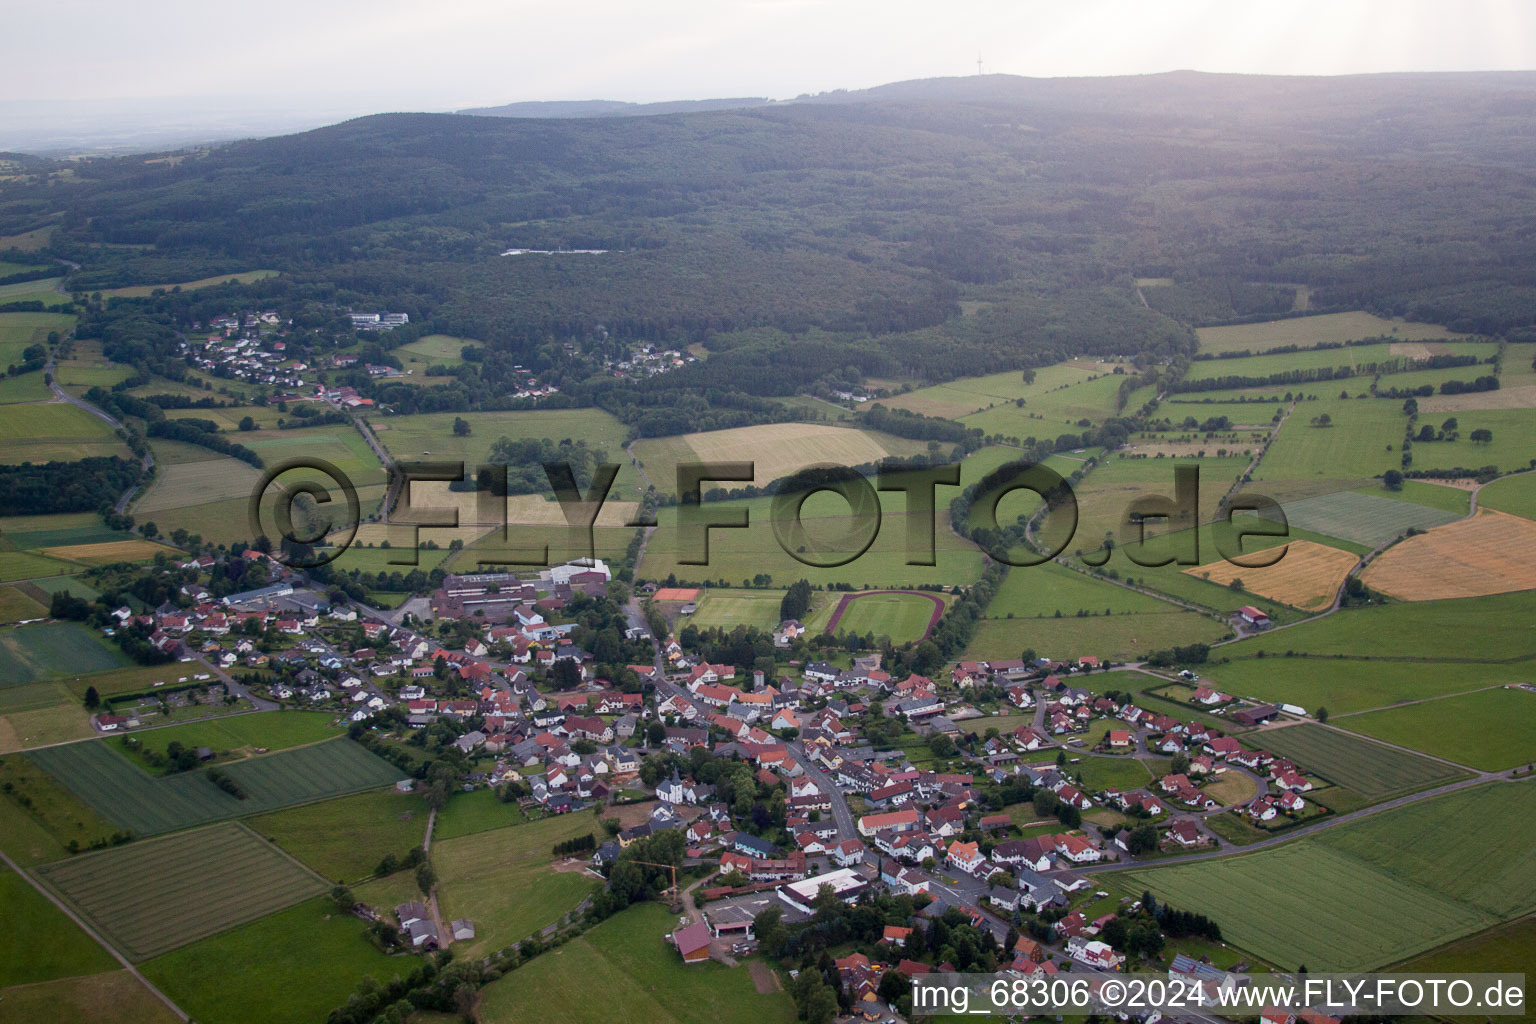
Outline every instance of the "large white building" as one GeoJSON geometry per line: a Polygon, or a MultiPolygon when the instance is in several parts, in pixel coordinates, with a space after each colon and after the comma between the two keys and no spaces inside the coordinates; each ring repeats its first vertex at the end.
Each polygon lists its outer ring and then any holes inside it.
{"type": "Polygon", "coordinates": [[[827,887],[845,902],[852,902],[869,884],[868,880],[854,868],[843,868],[834,871],[781,885],[778,889],[779,898],[791,907],[806,914],[814,913],[812,905],[823,886],[827,887]]]}
{"type": "Polygon", "coordinates": [[[596,572],[602,575],[605,581],[613,579],[611,571],[603,560],[592,558],[579,558],[568,563],[552,567],[549,571],[550,580],[556,584],[568,584],[574,576],[590,572],[596,572]]]}

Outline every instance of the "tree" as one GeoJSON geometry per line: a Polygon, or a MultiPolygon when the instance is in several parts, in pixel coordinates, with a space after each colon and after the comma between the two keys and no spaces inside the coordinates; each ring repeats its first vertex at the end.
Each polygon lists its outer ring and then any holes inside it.
{"type": "Polygon", "coordinates": [[[789,587],[781,600],[780,611],[780,620],[798,620],[809,610],[811,601],[811,587],[807,580],[801,579],[789,587]]]}
{"type": "Polygon", "coordinates": [[[1493,439],[1493,435],[1491,430],[1486,428],[1479,428],[1471,431],[1468,438],[1475,444],[1483,444],[1490,443],[1493,439]]]}
{"type": "Polygon", "coordinates": [[[337,908],[345,912],[350,912],[352,908],[357,902],[353,893],[347,885],[339,884],[330,889],[330,898],[337,908]]]}
{"type": "Polygon", "coordinates": [[[1406,416],[1415,416],[1418,412],[1418,404],[1415,398],[1409,397],[1403,404],[1403,411],[1406,416]]]}
{"type": "Polygon", "coordinates": [[[928,746],[931,753],[936,757],[946,759],[955,756],[956,748],[954,742],[946,735],[939,733],[929,739],[928,746]]]}
{"type": "Polygon", "coordinates": [[[1155,851],[1158,845],[1158,834],[1156,829],[1151,823],[1144,823],[1131,830],[1128,840],[1129,853],[1140,854],[1155,851]]]}
{"type": "Polygon", "coordinates": [[[462,417],[455,416],[452,429],[455,436],[463,437],[471,435],[471,426],[469,422],[462,417]]]}
{"type": "Polygon", "coordinates": [[[245,432],[254,431],[256,427],[255,419],[251,416],[247,415],[240,420],[238,426],[239,430],[245,432]]]}
{"type": "Polygon", "coordinates": [[[424,895],[429,895],[436,881],[435,873],[430,862],[423,861],[417,868],[415,876],[418,887],[424,895]]]}
{"type": "Polygon", "coordinates": [[[1329,716],[1328,708],[1320,706],[1317,710],[1316,715],[1318,721],[1322,723],[1326,723],[1329,716]]]}
{"type": "Polygon", "coordinates": [[[1185,754],[1181,753],[1175,755],[1172,759],[1170,768],[1173,774],[1181,774],[1187,772],[1189,767],[1189,759],[1185,754]]]}
{"type": "Polygon", "coordinates": [[[647,743],[651,746],[659,746],[665,742],[666,734],[666,727],[660,722],[653,721],[647,725],[646,734],[647,743]]]}
{"type": "Polygon", "coordinates": [[[84,707],[90,710],[94,710],[100,706],[100,697],[98,691],[93,685],[87,688],[84,697],[84,707]]]}
{"type": "Polygon", "coordinates": [[[1385,472],[1383,476],[1384,487],[1390,491],[1401,491],[1403,486],[1404,480],[1403,474],[1398,470],[1392,469],[1385,472]]]}
{"type": "Polygon", "coordinates": [[[753,920],[753,934],[757,937],[760,947],[766,954],[773,956],[777,954],[788,933],[782,922],[782,912],[776,907],[768,907],[756,915],[753,920]]]}

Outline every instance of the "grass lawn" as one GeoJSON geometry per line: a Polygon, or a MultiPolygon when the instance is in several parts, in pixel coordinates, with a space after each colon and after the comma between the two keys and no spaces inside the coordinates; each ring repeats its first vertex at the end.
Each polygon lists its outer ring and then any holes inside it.
{"type": "Polygon", "coordinates": [[[131,960],[146,959],[293,905],[326,890],[325,882],[272,844],[237,823],[224,823],[147,842],[137,842],[56,862],[38,870],[44,881],[131,960]]]}
{"type": "MultiPolygon", "coordinates": [[[[73,840],[79,848],[87,848],[96,842],[109,840],[119,829],[24,755],[0,756],[0,786],[5,795],[0,801],[6,819],[16,824],[16,844],[3,847],[12,857],[25,864],[55,859],[73,840]]],[[[7,840],[9,833],[0,833],[7,840]]]]}
{"type": "Polygon", "coordinates": [[[419,962],[412,958],[388,958],[367,941],[363,921],[337,913],[327,898],[319,898],[183,948],[142,965],[145,975],[198,1020],[225,1024],[312,1024],[346,1001],[364,975],[385,982],[413,971],[419,962]]]}
{"type": "Polygon", "coordinates": [[[392,789],[383,789],[296,807],[247,819],[245,823],[256,833],[272,841],[327,878],[345,883],[369,877],[386,853],[400,858],[423,843],[428,812],[424,798],[414,794],[401,794],[392,789]]]}
{"type": "Polygon", "coordinates": [[[1536,785],[1494,784],[1419,802],[1253,854],[1188,865],[1136,870],[1111,876],[1134,892],[1145,888],[1174,905],[1210,915],[1220,923],[1227,941],[1287,969],[1305,963],[1312,971],[1363,970],[1398,961],[1439,944],[1526,912],[1536,899],[1536,861],[1527,855],[1536,835],[1536,785]],[[1319,907],[1328,907],[1328,928],[1317,927],[1319,907]],[[1467,863],[1477,863],[1478,871],[1461,870],[1467,863]]]}
{"type": "Polygon", "coordinates": [[[1536,693],[1517,688],[1496,688],[1346,717],[1336,723],[1341,727],[1487,771],[1501,770],[1536,761],[1536,693]]]}
{"type": "MultiPolygon", "coordinates": [[[[171,741],[179,742],[185,747],[208,747],[218,754],[245,755],[258,749],[279,750],[321,741],[338,736],[339,732],[332,724],[335,716],[328,712],[294,711],[278,711],[226,716],[222,718],[164,727],[135,730],[132,734],[142,747],[162,752],[171,741]]],[[[153,770],[126,745],[127,735],[108,740],[148,770],[153,770]]]]}
{"type": "Polygon", "coordinates": [[[25,683],[61,675],[102,671],[129,664],[128,658],[115,647],[109,647],[98,634],[81,624],[72,622],[52,622],[0,630],[0,687],[25,683]]]}
{"type": "MultiPolygon", "coordinates": [[[[0,409],[0,463],[17,464],[24,461],[40,463],[52,460],[76,460],[90,456],[119,455],[128,459],[132,454],[105,422],[73,405],[64,403],[46,403],[22,407],[13,405],[0,409]]],[[[34,375],[6,380],[6,385],[20,385],[34,375]]]]}
{"type": "Polygon", "coordinates": [[[1394,449],[1401,443],[1406,421],[1399,403],[1367,399],[1340,400],[1332,397],[1298,403],[1254,473],[1255,481],[1292,481],[1355,480],[1375,476],[1400,465],[1400,454],[1394,449]],[[1331,426],[1313,425],[1324,413],[1330,417],[1331,426]]]}
{"type": "Polygon", "coordinates": [[[1462,778],[1466,774],[1441,763],[1355,737],[1337,729],[1310,722],[1276,729],[1265,729],[1245,737],[1247,742],[1293,760],[1306,771],[1320,776],[1373,802],[1462,778]]]}
{"type": "Polygon", "coordinates": [[[1046,563],[1036,566],[1012,568],[986,610],[986,616],[993,619],[1032,618],[1042,615],[1053,616],[1058,609],[1065,615],[1074,615],[1079,609],[1103,614],[1107,609],[1116,613],[1160,613],[1172,609],[1168,603],[1101,579],[1089,576],[1054,563],[1046,563]]]}
{"type": "Polygon", "coordinates": [[[156,290],[170,291],[174,290],[189,291],[226,284],[233,281],[239,284],[247,284],[277,276],[279,271],[271,270],[256,270],[231,274],[217,275],[192,281],[157,285],[130,286],[104,290],[103,297],[142,298],[151,296],[156,290]]]}
{"type": "Polygon", "coordinates": [[[1129,757],[1108,757],[1084,756],[1080,764],[1068,764],[1066,772],[1079,775],[1084,786],[1090,791],[1097,792],[1113,786],[1124,790],[1140,788],[1151,781],[1151,774],[1141,762],[1129,757]]]}
{"type": "Polygon", "coordinates": [[[1236,658],[1262,650],[1273,655],[1291,650],[1319,655],[1455,661],[1512,659],[1536,655],[1536,639],[1528,627],[1536,617],[1536,590],[1474,598],[1406,603],[1344,610],[1313,622],[1258,636],[1221,649],[1224,655],[1236,658]]]}
{"type": "Polygon", "coordinates": [[[124,969],[77,978],[73,977],[19,987],[0,989],[0,1024],[34,1024],[39,1021],[91,1021],[95,1024],[178,1024],[180,1019],[136,978],[124,969]]]}
{"type": "Polygon", "coordinates": [[[517,1024],[534,1020],[547,1024],[609,1024],[617,1018],[629,1024],[715,1024],[750,1021],[760,1024],[792,1024],[796,1011],[787,990],[759,995],[745,965],[732,968],[713,962],[685,966],[664,938],[678,920],[659,904],[643,904],[626,910],[578,938],[542,956],[485,989],[477,1012],[483,1024],[517,1024]]]}
{"type": "Polygon", "coordinates": [[[1229,770],[1203,786],[1203,792],[1224,806],[1233,806],[1247,803],[1257,794],[1257,788],[1253,780],[1240,772],[1229,770]]]}
{"type": "Polygon", "coordinates": [[[439,898],[444,916],[451,919],[468,918],[475,922],[478,936],[458,955],[469,956],[482,955],[516,942],[561,919],[602,882],[586,872],[553,871],[551,848],[559,842],[590,833],[601,835],[603,830],[597,818],[588,813],[574,813],[434,842],[431,855],[439,880],[439,898]]]}
{"type": "MultiPolygon", "coordinates": [[[[1460,488],[1414,480],[1404,480],[1399,491],[1388,490],[1383,484],[1377,483],[1369,487],[1357,488],[1355,492],[1370,496],[1388,498],[1453,513],[1458,517],[1466,515],[1470,509],[1469,492],[1460,488]]],[[[1488,493],[1486,489],[1479,493],[1479,505],[1486,504],[1482,497],[1488,493]]]]}
{"type": "MultiPolygon", "coordinates": [[[[516,802],[504,802],[498,799],[494,791],[486,787],[467,793],[455,793],[437,816],[434,829],[434,841],[446,840],[522,823],[527,820],[516,802]]],[[[600,830],[594,829],[594,835],[600,830]]]]}
{"type": "Polygon", "coordinates": [[[61,977],[86,975],[113,970],[117,961],[22,877],[7,868],[0,867],[0,901],[6,908],[7,927],[0,930],[0,988],[45,981],[61,977]]]}
{"type": "Polygon", "coordinates": [[[1380,494],[1351,491],[1341,491],[1283,503],[1282,508],[1288,523],[1294,527],[1350,541],[1372,548],[1405,533],[1410,528],[1424,530],[1451,522],[1464,516],[1467,510],[1466,493],[1432,485],[1420,485],[1421,488],[1449,492],[1450,496],[1462,498],[1462,509],[1451,510],[1415,503],[1380,494]]]}

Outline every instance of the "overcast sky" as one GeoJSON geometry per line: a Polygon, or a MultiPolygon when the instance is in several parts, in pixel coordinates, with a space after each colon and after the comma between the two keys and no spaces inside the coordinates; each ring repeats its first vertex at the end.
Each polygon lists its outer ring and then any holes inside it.
{"type": "Polygon", "coordinates": [[[238,106],[284,108],[307,103],[324,110],[445,109],[522,100],[603,98],[641,101],[755,95],[773,98],[915,78],[975,73],[979,50],[987,72],[1040,76],[1133,74],[1177,69],[1288,74],[1536,68],[1536,4],[1523,0],[1282,0],[690,0],[268,0],[256,5],[212,4],[202,0],[55,0],[11,6],[0,46],[4,100],[222,99],[238,106]]]}

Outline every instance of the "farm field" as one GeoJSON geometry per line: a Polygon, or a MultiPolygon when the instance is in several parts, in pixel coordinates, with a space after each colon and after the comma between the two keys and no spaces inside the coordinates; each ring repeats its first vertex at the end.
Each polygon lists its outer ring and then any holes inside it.
{"type": "Polygon", "coordinates": [[[521,824],[527,820],[516,802],[504,802],[498,799],[494,791],[483,787],[468,793],[455,793],[437,816],[434,829],[434,841],[446,840],[508,826],[521,824]]]}
{"type": "Polygon", "coordinates": [[[1297,704],[1311,712],[1325,706],[1334,716],[1471,690],[1483,685],[1536,679],[1536,661],[1518,661],[1507,663],[1454,662],[1423,665],[1414,662],[1358,659],[1265,657],[1210,663],[1200,668],[1202,682],[1223,692],[1265,701],[1297,704]]]}
{"type": "Polygon", "coordinates": [[[0,623],[10,623],[25,619],[43,617],[48,614],[48,606],[42,603],[16,586],[0,587],[0,623]]]}
{"type": "Polygon", "coordinates": [[[110,842],[119,830],[25,756],[13,755],[0,757],[0,783],[10,786],[0,798],[0,821],[8,826],[0,832],[0,846],[21,865],[29,866],[63,858],[72,847],[82,849],[110,842]]]}
{"type": "Polygon", "coordinates": [[[214,501],[240,500],[247,502],[263,472],[245,462],[200,448],[214,458],[191,462],[173,463],[161,466],[152,485],[135,498],[132,511],[140,519],[168,510],[177,510],[214,501]]]}
{"type": "Polygon", "coordinates": [[[0,935],[0,990],[13,986],[49,981],[57,978],[88,975],[112,970],[118,964],[106,951],[22,877],[8,868],[0,867],[0,900],[6,908],[6,927],[0,935]]]}
{"type": "Polygon", "coordinates": [[[67,357],[58,359],[56,365],[55,379],[71,393],[83,395],[92,386],[109,387],[133,376],[133,369],[127,365],[113,362],[103,354],[101,343],[94,339],[81,339],[73,342],[67,357]]]}
{"type": "Polygon", "coordinates": [[[248,815],[391,784],[402,776],[392,766],[349,740],[339,739],[231,764],[221,769],[247,793],[247,799],[239,800],[215,786],[201,770],[157,779],[145,773],[105,743],[94,741],[32,751],[27,755],[109,820],[140,835],[151,835],[224,819],[248,815]]]}
{"type": "MultiPolygon", "coordinates": [[[[1383,400],[1326,398],[1297,404],[1254,473],[1255,481],[1349,481],[1352,488],[1360,478],[1373,477],[1400,465],[1400,454],[1395,450],[1402,442],[1406,421],[1399,403],[1383,400]],[[1315,426],[1313,421],[1325,414],[1330,417],[1332,426],[1315,426]]],[[[1421,468],[1415,446],[1415,468],[1421,468]]]]}
{"type": "Polygon", "coordinates": [[[1372,589],[1404,601],[1418,601],[1475,597],[1536,588],[1536,521],[1481,508],[1476,516],[1429,530],[1423,534],[1408,538],[1384,552],[1361,572],[1361,580],[1372,589]]]}
{"type": "MultiPolygon", "coordinates": [[[[1404,357],[1391,352],[1388,342],[1331,349],[1311,349],[1280,354],[1200,360],[1192,361],[1186,381],[1212,380],[1228,377],[1264,378],[1277,374],[1300,370],[1348,368],[1385,364],[1404,357]]],[[[1302,382],[1291,386],[1310,390],[1329,387],[1349,387],[1352,377],[1334,381],[1302,382]]],[[[1360,381],[1360,390],[1367,381],[1360,381]]]]}
{"type": "Polygon", "coordinates": [[[1411,804],[1252,854],[1197,863],[1106,875],[1127,891],[1146,889],[1177,906],[1207,914],[1220,922],[1226,940],[1285,969],[1305,964],[1312,970],[1363,970],[1402,960],[1424,950],[1527,912],[1536,902],[1536,862],[1525,855],[1536,838],[1536,785],[1496,783],[1411,804]],[[1327,929],[1316,927],[1318,906],[1330,907],[1327,929]],[[1475,862],[1483,867],[1473,872],[1460,870],[1461,865],[1475,862]]]}
{"type": "Polygon", "coordinates": [[[1383,497],[1454,514],[1457,518],[1466,516],[1470,510],[1469,491],[1463,488],[1428,481],[1404,480],[1400,491],[1389,491],[1379,482],[1366,487],[1356,489],[1356,493],[1377,497],[1383,497]]]}
{"type": "Polygon", "coordinates": [[[1350,716],[1337,720],[1338,726],[1486,771],[1503,770],[1536,761],[1536,694],[1523,689],[1502,687],[1350,716]]]}
{"type": "Polygon", "coordinates": [[[0,405],[11,405],[21,403],[30,403],[41,404],[50,400],[53,396],[45,381],[45,376],[42,370],[0,379],[0,405]]]}
{"type": "Polygon", "coordinates": [[[1013,404],[1021,398],[1030,410],[1049,393],[1081,383],[1096,375],[1111,371],[1111,367],[1087,363],[1059,363],[1037,369],[1034,381],[1026,386],[1020,371],[1009,371],[977,377],[968,377],[878,400],[879,404],[895,409],[904,409],[925,415],[954,419],[1000,405],[1013,404]]]}
{"type": "Polygon", "coordinates": [[[17,685],[62,675],[110,670],[129,664],[127,657],[114,647],[110,647],[86,626],[72,622],[50,622],[0,630],[0,686],[17,685]]]}
{"type": "Polygon", "coordinates": [[[1358,738],[1320,724],[1304,723],[1280,728],[1263,729],[1246,737],[1248,742],[1294,761],[1307,771],[1314,773],[1373,802],[1464,778],[1465,773],[1438,762],[1358,738]]]}
{"type": "Polygon", "coordinates": [[[1478,494],[1479,507],[1485,507],[1530,519],[1536,519],[1536,473],[1525,473],[1494,481],[1481,489],[1478,494]]]}
{"type": "MultiPolygon", "coordinates": [[[[149,749],[162,750],[173,740],[187,747],[208,747],[217,753],[248,753],[257,749],[280,750],[337,737],[340,733],[332,724],[335,716],[328,712],[284,710],[243,714],[165,727],[136,729],[130,735],[149,749]]],[[[120,749],[125,749],[128,735],[107,740],[120,749]]]]}
{"type": "MultiPolygon", "coordinates": [[[[1341,491],[1282,503],[1286,520],[1291,526],[1342,539],[1373,548],[1405,533],[1409,527],[1423,530],[1453,522],[1466,514],[1466,495],[1460,495],[1462,509],[1459,513],[1357,491],[1341,491]]],[[[1454,498],[1457,492],[1431,485],[1420,485],[1451,493],[1454,498]]]]}
{"type": "MultiPolygon", "coordinates": [[[[403,460],[464,461],[467,475],[487,460],[494,444],[503,436],[519,439],[546,438],[556,443],[563,439],[586,442],[587,446],[602,451],[608,461],[622,466],[609,500],[638,500],[645,486],[624,451],[626,428],[613,416],[599,409],[564,409],[498,412],[430,413],[391,417],[373,416],[368,419],[378,438],[393,457],[403,460]],[[453,421],[460,416],[471,424],[471,434],[461,437],[453,433],[453,421]]],[[[658,479],[658,489],[667,493],[673,486],[662,487],[658,479]]]]}
{"type": "Polygon", "coordinates": [[[476,922],[476,938],[455,953],[461,956],[481,956],[522,939],[559,920],[602,884],[600,879],[582,871],[553,871],[551,849],[557,843],[602,829],[590,814],[571,814],[545,818],[523,824],[433,842],[432,858],[439,880],[438,892],[442,913],[449,919],[468,918],[476,922]],[[487,879],[496,879],[496,885],[485,885],[487,879]]]}
{"type": "MultiPolygon", "coordinates": [[[[386,484],[386,475],[376,456],[356,429],[349,422],[324,426],[278,431],[262,431],[246,435],[239,441],[259,454],[269,469],[286,461],[298,457],[323,459],[335,465],[340,471],[349,475],[354,486],[358,488],[386,484]]],[[[292,482],[302,478],[302,474],[295,472],[291,477],[286,475],[281,479],[292,482]]]]}
{"type": "Polygon", "coordinates": [[[1272,565],[1261,567],[1245,567],[1223,560],[1185,569],[1184,573],[1224,586],[1232,586],[1291,606],[1304,611],[1319,611],[1331,606],[1348,573],[1358,561],[1357,556],[1349,552],[1303,540],[1289,542],[1284,556],[1272,565]]]}
{"type": "Polygon", "coordinates": [[[178,1024],[179,1018],[125,969],[76,978],[69,978],[0,990],[0,1024],[31,1024],[46,1020],[89,1020],[96,1024],[178,1024]]]}
{"type": "Polygon", "coordinates": [[[896,644],[916,641],[926,633],[936,613],[941,614],[946,603],[941,594],[927,596],[923,594],[871,592],[844,596],[848,599],[841,616],[826,628],[836,633],[872,634],[877,637],[887,636],[896,644]]]}
{"type": "Polygon", "coordinates": [[[1007,402],[961,417],[960,422],[969,427],[980,429],[986,434],[1023,439],[1030,436],[1051,437],[1070,432],[1072,426],[1082,419],[1099,422],[1117,413],[1116,402],[1124,376],[1105,373],[1098,377],[1055,389],[1035,391],[1026,398],[1023,407],[1007,402]]]}
{"type": "MultiPolygon", "coordinates": [[[[1198,523],[1207,523],[1216,517],[1218,503],[1227,490],[1248,465],[1248,459],[1239,457],[1187,459],[1161,458],[1117,458],[1111,453],[1076,486],[1079,515],[1077,530],[1066,551],[1097,551],[1107,536],[1113,536],[1119,546],[1134,543],[1142,532],[1135,527],[1127,528],[1124,521],[1128,507],[1138,498],[1158,496],[1173,499],[1175,492],[1175,467],[1192,466],[1199,470],[1198,523]]],[[[1148,539],[1189,528],[1198,524],[1181,521],[1170,523],[1165,518],[1147,521],[1145,532],[1148,539]]]]}
{"type": "MultiPolygon", "coordinates": [[[[1397,971],[1419,973],[1463,973],[1480,972],[1520,973],[1536,977],[1536,916],[1522,919],[1473,935],[1394,967],[1397,971]]],[[[1449,1016],[1444,1019],[1461,1024],[1485,1024],[1486,1016],[1449,1016]]]]}
{"type": "Polygon", "coordinates": [[[1216,353],[1245,350],[1255,352],[1291,345],[1307,346],[1325,343],[1353,341],[1386,336],[1402,342],[1455,340],[1467,337],[1436,325],[1385,319],[1363,311],[1351,311],[1230,326],[1196,328],[1200,351],[1216,353]]]}
{"type": "Polygon", "coordinates": [[[70,575],[81,571],[82,567],[28,551],[0,551],[0,582],[12,582],[22,580],[40,580],[51,576],[70,575]]]}
{"type": "Polygon", "coordinates": [[[1155,649],[1198,642],[1210,642],[1230,634],[1230,629],[1209,618],[1187,610],[1177,609],[1164,612],[1115,615],[1070,616],[1011,620],[983,619],[966,651],[965,658],[1017,658],[1025,648],[1034,648],[1040,656],[1063,660],[1087,654],[1118,661],[1136,659],[1155,649]]]}
{"type": "Polygon", "coordinates": [[[131,535],[108,529],[95,513],[62,513],[46,515],[5,517],[0,520],[0,538],[18,548],[28,549],[129,539],[131,535]]]}
{"type": "Polygon", "coordinates": [[[390,789],[361,793],[351,796],[296,807],[244,820],[253,832],[275,843],[320,874],[332,880],[353,882],[370,876],[386,852],[401,857],[424,841],[427,809],[424,799],[416,794],[402,794],[390,789]]]}
{"type": "Polygon", "coordinates": [[[192,281],[158,285],[130,286],[103,290],[102,297],[137,298],[149,297],[157,290],[170,291],[174,289],[189,291],[226,284],[232,280],[242,284],[247,284],[277,276],[278,272],[274,270],[256,270],[226,275],[218,275],[192,281]]]}
{"type": "MultiPolygon", "coordinates": [[[[248,438],[261,435],[240,431],[239,425],[247,417],[251,418],[259,430],[278,429],[278,421],[288,419],[274,403],[266,406],[252,405],[234,405],[223,407],[207,408],[165,409],[166,419],[204,419],[217,423],[222,430],[235,434],[232,440],[239,442],[242,433],[248,438]]],[[[205,451],[217,457],[219,453],[193,445],[162,438],[154,441],[156,447],[165,444],[182,448],[191,448],[205,451]]],[[[202,392],[198,397],[215,397],[202,392]]],[[[218,396],[222,400],[231,400],[225,396],[218,396]]],[[[153,391],[149,393],[166,393],[163,391],[153,391]]]]}
{"type": "Polygon", "coordinates": [[[1236,659],[1262,650],[1273,655],[1291,650],[1317,655],[1443,661],[1519,659],[1536,654],[1536,641],[1527,628],[1536,612],[1536,593],[1521,592],[1452,601],[1418,602],[1342,610],[1324,618],[1275,633],[1261,634],[1223,649],[1223,654],[1236,659]]]}
{"type": "MultiPolygon", "coordinates": [[[[747,461],[755,463],[755,483],[760,487],[813,465],[830,463],[847,467],[879,462],[893,456],[907,456],[926,451],[926,444],[850,427],[790,422],[747,427],[636,441],[631,448],[647,478],[665,495],[677,492],[677,465],[698,462],[747,461]]],[[[717,485],[728,488],[743,486],[745,482],[723,482],[717,485]]]]}
{"type": "Polygon", "coordinates": [[[1065,616],[1074,614],[1080,609],[1100,613],[1111,609],[1115,614],[1134,613],[1160,613],[1173,610],[1168,603],[1054,563],[1046,563],[1036,566],[1011,568],[985,612],[987,618],[1000,619],[1051,616],[1059,609],[1065,616]]]}
{"type": "Polygon", "coordinates": [[[241,825],[228,823],[75,857],[38,869],[43,879],[116,947],[138,962],[296,904],[325,890],[325,881],[241,825]]]}
{"type": "MultiPolygon", "coordinates": [[[[1416,443],[1412,450],[1414,469],[1432,471],[1465,467],[1474,468],[1493,466],[1506,473],[1528,469],[1536,447],[1536,417],[1529,408],[1497,408],[1456,411],[1460,437],[1454,441],[1416,443]],[[1479,443],[1470,440],[1471,431],[1481,428],[1491,430],[1493,438],[1491,442],[1479,443]]],[[[1431,418],[1430,411],[1421,410],[1421,424],[1431,418]]]]}
{"type": "Polygon", "coordinates": [[[779,609],[784,595],[782,591],[737,590],[712,588],[705,591],[698,603],[698,610],[688,621],[700,628],[717,627],[729,629],[737,625],[747,625],[770,631],[779,624],[779,609]]]}
{"type": "Polygon", "coordinates": [[[44,681],[0,689],[0,753],[14,752],[29,747],[88,738],[95,734],[89,723],[89,714],[66,686],[56,681],[44,681]]]}
{"type": "MultiPolygon", "coordinates": [[[[89,457],[106,456],[131,457],[131,452],[106,423],[76,406],[61,402],[40,402],[24,409],[0,410],[0,464],[17,464],[24,462],[71,461],[89,457]]],[[[15,378],[6,383],[20,383],[26,378],[15,378]]]]}
{"type": "Polygon", "coordinates": [[[13,364],[22,362],[22,350],[34,344],[44,344],[50,331],[63,334],[73,328],[77,318],[72,314],[34,312],[30,313],[0,313],[0,371],[13,364]]]}
{"type": "MultiPolygon", "coordinates": [[[[765,573],[782,586],[804,577],[815,586],[849,582],[863,589],[971,582],[980,577],[982,562],[981,551],[948,530],[947,513],[938,512],[935,534],[936,566],[907,565],[905,496],[892,491],[879,494],[883,511],[876,538],[868,550],[844,566],[826,568],[806,565],[784,551],[775,536],[771,518],[772,498],[706,504],[704,510],[709,518],[724,518],[743,508],[749,517],[747,529],[710,529],[706,565],[686,565],[678,557],[697,557],[697,549],[680,550],[677,506],[658,509],[658,528],[648,541],[637,577],[661,580],[674,573],[682,581],[723,580],[731,583],[765,573]]],[[[849,505],[836,494],[818,493],[805,501],[801,519],[809,536],[833,556],[850,551],[844,538],[866,532],[876,524],[848,515],[849,505]]]]}
{"type": "Polygon", "coordinates": [[[650,903],[633,906],[566,944],[542,956],[484,989],[478,1012],[483,1024],[514,1024],[534,1020],[551,1024],[609,1024],[620,1007],[625,1024],[713,1024],[748,1021],[758,1024],[792,1024],[796,1010],[787,990],[759,995],[746,965],[730,968],[716,962],[684,965],[664,937],[677,923],[664,907],[650,903]]]}
{"type": "Polygon", "coordinates": [[[313,1024],[344,1003],[365,975],[384,983],[415,970],[416,959],[390,959],[367,941],[364,922],[338,913],[327,898],[312,900],[185,947],[140,965],[146,976],[198,1020],[213,1024],[313,1024]]]}
{"type": "Polygon", "coordinates": [[[70,561],[89,566],[97,566],[123,562],[137,562],[150,561],[158,554],[173,555],[179,553],[175,548],[138,538],[105,541],[40,548],[39,553],[49,557],[70,561]]]}
{"type": "Polygon", "coordinates": [[[1536,406],[1536,381],[1524,376],[1516,386],[1505,385],[1496,390],[1448,395],[1437,394],[1421,400],[1420,412],[1426,416],[1449,413],[1457,413],[1480,410],[1528,410],[1536,406]]]}

